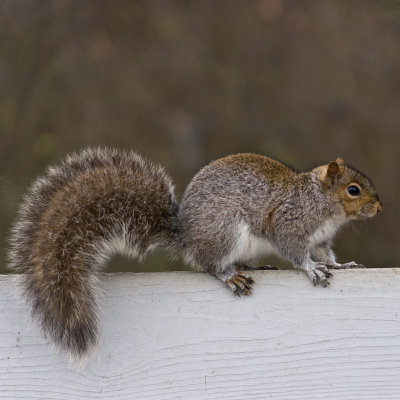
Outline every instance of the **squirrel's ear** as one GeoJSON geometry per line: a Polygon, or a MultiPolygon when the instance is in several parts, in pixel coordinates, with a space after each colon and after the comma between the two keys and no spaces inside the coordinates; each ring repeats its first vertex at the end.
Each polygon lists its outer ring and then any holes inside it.
{"type": "Polygon", "coordinates": [[[341,167],[345,166],[344,165],[344,161],[343,159],[339,157],[339,158],[336,159],[336,163],[341,167]]]}
{"type": "Polygon", "coordinates": [[[335,180],[335,178],[341,174],[343,170],[343,166],[344,164],[343,159],[337,157],[336,161],[332,161],[327,165],[321,166],[319,172],[319,177],[320,181],[328,187],[332,186],[335,180]]]}
{"type": "Polygon", "coordinates": [[[333,179],[339,172],[339,163],[338,165],[337,161],[333,161],[328,164],[327,172],[327,176],[332,178],[333,179]]]}

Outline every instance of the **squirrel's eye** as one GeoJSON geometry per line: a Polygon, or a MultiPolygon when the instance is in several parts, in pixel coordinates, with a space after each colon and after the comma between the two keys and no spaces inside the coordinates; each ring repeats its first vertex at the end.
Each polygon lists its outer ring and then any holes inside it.
{"type": "Polygon", "coordinates": [[[354,197],[359,195],[360,193],[360,188],[358,186],[354,185],[350,185],[347,189],[347,191],[349,195],[354,197]]]}

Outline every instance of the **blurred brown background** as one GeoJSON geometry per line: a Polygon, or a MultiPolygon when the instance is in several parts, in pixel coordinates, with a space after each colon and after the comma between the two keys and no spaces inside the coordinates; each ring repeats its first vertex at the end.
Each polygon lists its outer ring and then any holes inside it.
{"type": "MultiPolygon", "coordinates": [[[[174,178],[179,197],[193,174],[212,159],[233,152],[251,151],[272,156],[301,169],[307,169],[340,156],[373,178],[385,206],[384,212],[373,220],[356,223],[342,232],[336,241],[339,260],[349,261],[354,259],[371,267],[400,267],[399,225],[400,209],[399,139],[400,117],[400,1],[336,0],[295,1],[281,0],[211,1],[207,0],[157,1],[134,1],[0,0],[0,194],[0,271],[6,272],[6,236],[15,214],[17,205],[30,182],[49,164],[58,162],[66,153],[88,145],[103,145],[133,148],[164,165],[174,178]]],[[[112,270],[153,270],[182,268],[182,264],[170,261],[162,254],[149,258],[145,265],[120,259],[112,261],[112,270]]]]}

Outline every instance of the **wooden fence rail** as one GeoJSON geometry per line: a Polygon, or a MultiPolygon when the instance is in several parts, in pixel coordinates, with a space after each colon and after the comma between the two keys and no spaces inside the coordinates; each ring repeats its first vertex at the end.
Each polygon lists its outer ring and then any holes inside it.
{"type": "Polygon", "coordinates": [[[369,400],[400,399],[400,268],[336,271],[328,288],[313,287],[303,273],[295,271],[266,271],[251,273],[256,281],[253,296],[237,298],[216,279],[207,274],[186,272],[129,274],[103,274],[104,293],[101,312],[101,341],[97,350],[84,366],[76,366],[50,346],[30,317],[30,311],[20,298],[15,284],[16,276],[0,276],[0,399],[155,399],[160,400],[183,399],[249,399],[310,400],[314,399],[369,400]]]}

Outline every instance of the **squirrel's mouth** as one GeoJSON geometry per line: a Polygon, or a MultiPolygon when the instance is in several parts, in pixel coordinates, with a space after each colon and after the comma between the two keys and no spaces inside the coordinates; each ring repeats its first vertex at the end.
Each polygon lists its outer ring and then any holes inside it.
{"type": "Polygon", "coordinates": [[[383,207],[382,203],[379,201],[375,202],[377,203],[371,204],[370,204],[359,212],[358,216],[361,218],[371,218],[375,216],[380,212],[382,211],[383,207]]]}

